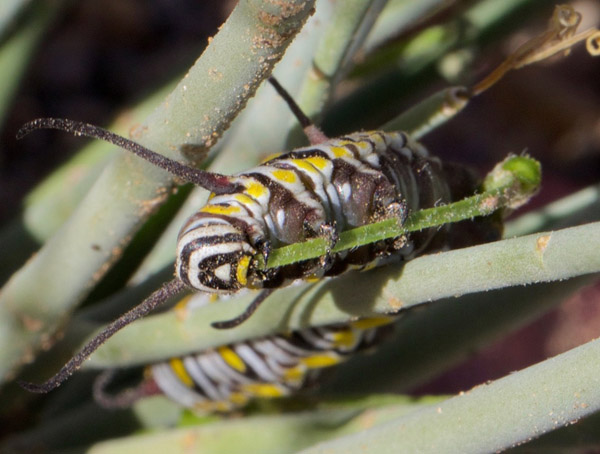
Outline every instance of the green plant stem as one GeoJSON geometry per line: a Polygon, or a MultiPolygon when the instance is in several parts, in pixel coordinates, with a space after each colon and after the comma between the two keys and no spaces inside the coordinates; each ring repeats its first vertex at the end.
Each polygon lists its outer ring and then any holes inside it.
{"type": "MultiPolygon", "coordinates": [[[[54,171],[31,191],[26,196],[22,214],[14,219],[0,230],[0,250],[4,252],[3,259],[0,263],[0,282],[4,283],[16,269],[20,266],[65,223],[84,198],[91,187],[116,153],[124,153],[107,142],[93,141],[85,146],[74,156],[54,171]]],[[[173,88],[175,84],[170,83],[127,112],[111,124],[108,129],[125,137],[132,122],[141,121],[158,105],[173,88]]]]}
{"type": "Polygon", "coordinates": [[[382,453],[408,452],[423,453],[467,453],[496,452],[530,440],[559,427],[567,426],[600,409],[600,396],[596,391],[600,381],[600,363],[596,360],[600,354],[600,341],[593,341],[556,357],[444,401],[422,408],[401,406],[370,410],[366,420],[359,417],[355,409],[340,413],[321,411],[314,413],[272,417],[265,416],[217,423],[108,442],[95,448],[90,452],[130,452],[137,449],[153,450],[182,445],[183,440],[203,440],[202,447],[207,453],[224,449],[228,452],[270,452],[272,446],[279,452],[289,452],[311,443],[319,443],[303,451],[302,454],[375,452],[382,453]],[[270,427],[270,438],[256,437],[256,427],[270,427]],[[254,434],[252,446],[237,443],[250,435],[254,434]],[[334,440],[317,442],[333,435],[342,437],[334,440]],[[217,445],[207,444],[210,440],[216,440],[217,445]],[[316,433],[314,427],[321,428],[316,433]]]}
{"type": "MultiPolygon", "coordinates": [[[[335,5],[336,14],[334,14],[325,34],[319,42],[315,51],[310,71],[304,79],[297,100],[311,118],[318,118],[324,107],[330,99],[332,89],[349,70],[356,55],[388,0],[375,0],[368,2],[361,0],[351,0],[335,5]]],[[[288,146],[297,144],[298,140],[302,135],[297,127],[296,134],[291,136],[288,146]]]]}
{"type": "Polygon", "coordinates": [[[388,41],[398,36],[403,32],[413,27],[424,19],[439,11],[452,6],[452,4],[441,0],[422,0],[418,2],[403,0],[390,0],[381,14],[378,19],[373,30],[369,35],[365,43],[365,52],[369,53],[373,50],[383,45],[388,41]]]}
{"type": "Polygon", "coordinates": [[[430,398],[410,399],[400,396],[389,396],[380,403],[374,399],[354,402],[348,405],[290,414],[257,416],[234,420],[220,421],[143,435],[109,441],[95,445],[87,452],[95,454],[108,453],[114,454],[141,451],[149,454],[166,452],[173,453],[198,452],[207,453],[245,453],[277,454],[292,453],[333,436],[359,432],[366,427],[371,427],[424,407],[432,402],[430,398]]]}
{"type": "MultiPolygon", "coordinates": [[[[498,164],[486,178],[484,185],[484,192],[451,204],[418,211],[411,214],[402,226],[396,219],[390,219],[360,227],[341,233],[338,241],[332,251],[337,252],[372,243],[377,241],[401,236],[411,232],[419,231],[429,228],[476,217],[489,215],[499,209],[517,206],[523,203],[536,192],[541,181],[540,165],[537,161],[524,157],[513,156],[498,164]]],[[[328,247],[327,240],[323,238],[318,238],[273,250],[269,257],[267,268],[277,267],[325,255],[328,247]]],[[[258,254],[255,258],[258,267],[264,266],[263,257],[258,254]]]]}
{"type": "MultiPolygon", "coordinates": [[[[50,238],[71,215],[104,168],[116,153],[124,153],[107,142],[99,141],[93,141],[82,148],[74,157],[57,169],[41,183],[36,186],[26,197],[23,216],[23,220],[26,230],[42,244],[50,238]],[[65,186],[65,180],[70,183],[65,186]]],[[[117,134],[126,136],[131,124],[142,120],[159,105],[174,88],[175,83],[170,83],[150,96],[137,106],[127,110],[126,119],[118,118],[107,128],[117,134]]]]}
{"type": "MultiPolygon", "coordinates": [[[[528,7],[530,13],[545,8],[550,13],[549,4],[543,0],[482,0],[472,4],[460,15],[454,15],[452,19],[436,27],[428,27],[416,36],[398,42],[395,49],[384,49],[385,54],[381,57],[376,53],[360,65],[355,72],[373,76],[348,96],[338,101],[325,112],[323,126],[326,131],[335,135],[363,128],[373,128],[387,120],[389,113],[399,112],[405,105],[406,99],[423,89],[426,83],[440,77],[440,70],[438,64],[450,51],[456,51],[462,48],[471,54],[473,43],[480,47],[499,35],[506,37],[508,30],[516,28],[526,16],[522,11],[528,7]],[[378,60],[382,61],[385,65],[382,72],[378,60]]],[[[388,16],[382,26],[393,21],[401,24],[405,18],[406,8],[388,8],[388,16]]],[[[416,8],[431,2],[409,2],[420,4],[416,8]]],[[[373,37],[379,32],[375,28],[373,37]]]]}
{"type": "Polygon", "coordinates": [[[597,275],[589,274],[562,281],[514,287],[482,293],[476,293],[462,296],[459,302],[452,296],[428,305],[426,310],[410,312],[408,316],[399,319],[393,337],[379,348],[375,355],[364,355],[340,366],[335,380],[325,384],[322,389],[323,394],[350,394],[364,392],[364,370],[373,371],[368,380],[369,389],[379,392],[410,390],[437,377],[451,368],[472,357],[473,352],[482,349],[511,332],[525,326],[561,303],[572,294],[597,279],[597,275]]]}
{"type": "Polygon", "coordinates": [[[386,123],[380,128],[386,131],[404,131],[415,139],[419,139],[428,133],[451,119],[465,108],[470,100],[464,87],[451,87],[439,91],[386,123]]]}

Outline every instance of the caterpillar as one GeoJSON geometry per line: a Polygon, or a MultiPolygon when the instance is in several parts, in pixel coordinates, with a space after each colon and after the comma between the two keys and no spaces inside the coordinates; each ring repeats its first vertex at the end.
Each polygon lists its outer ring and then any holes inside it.
{"type": "MultiPolygon", "coordinates": [[[[105,389],[112,378],[112,371],[99,376],[94,386],[94,398],[102,406],[108,408],[127,408],[140,398],[160,392],[181,406],[202,412],[227,412],[243,407],[253,398],[276,398],[294,395],[303,390],[316,384],[323,369],[338,365],[359,353],[372,350],[385,340],[393,330],[392,323],[398,316],[382,316],[304,329],[230,344],[174,358],[148,366],[146,373],[146,379],[136,387],[111,396],[105,389]]],[[[207,303],[205,295],[197,294],[179,304],[190,310],[207,303]]]]}
{"type": "Polygon", "coordinates": [[[429,154],[423,146],[404,133],[376,131],[355,133],[329,140],[313,125],[278,82],[271,78],[270,82],[288,104],[306,131],[312,145],[276,157],[250,170],[229,177],[189,167],[151,151],[136,143],[93,125],[62,119],[38,119],[24,125],[18,133],[19,138],[39,128],[58,129],[107,141],[135,154],[187,181],[208,189],[212,193],[207,203],[185,223],[179,234],[175,270],[177,277],[163,286],[139,305],[110,324],[78,353],[53,377],[41,385],[21,382],[22,386],[31,392],[47,392],[58,386],[81,365],[84,360],[114,333],[186,288],[209,293],[232,293],[244,288],[263,289],[243,314],[233,319],[212,324],[217,328],[231,328],[245,321],[273,291],[293,280],[337,275],[349,269],[363,269],[389,262],[407,260],[426,250],[452,246],[455,228],[432,229],[359,247],[354,250],[328,254],[324,257],[270,269],[259,268],[252,259],[258,253],[268,258],[271,248],[323,236],[334,246],[339,232],[394,216],[403,222],[410,212],[458,200],[475,193],[478,180],[464,167],[444,163],[429,154]]]}

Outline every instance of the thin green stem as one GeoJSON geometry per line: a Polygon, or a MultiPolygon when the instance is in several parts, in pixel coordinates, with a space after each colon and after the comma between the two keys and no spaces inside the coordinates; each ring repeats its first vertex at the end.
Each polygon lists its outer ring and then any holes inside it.
{"type": "MultiPolygon", "coordinates": [[[[402,226],[397,219],[390,219],[356,228],[342,233],[332,252],[337,252],[365,245],[378,241],[401,236],[408,233],[489,214],[504,208],[513,208],[523,203],[536,192],[541,181],[541,172],[539,163],[531,158],[511,156],[494,168],[484,181],[484,192],[450,204],[413,212],[402,226]]],[[[325,238],[317,238],[273,250],[269,257],[267,268],[278,267],[322,256],[327,253],[328,244],[325,238]]],[[[262,257],[259,255],[255,257],[259,267],[263,265],[262,257]]]]}

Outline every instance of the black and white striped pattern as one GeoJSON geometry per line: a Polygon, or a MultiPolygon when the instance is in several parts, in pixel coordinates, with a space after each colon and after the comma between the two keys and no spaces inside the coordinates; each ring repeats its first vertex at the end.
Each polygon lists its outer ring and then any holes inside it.
{"type": "MultiPolygon", "coordinates": [[[[356,354],[376,346],[391,332],[393,317],[382,317],[361,320],[354,322],[300,330],[287,334],[275,335],[222,346],[170,360],[150,367],[152,378],[160,390],[170,398],[181,405],[195,410],[209,412],[227,412],[244,405],[252,398],[274,398],[292,395],[314,383],[322,369],[339,364],[356,354]]],[[[189,307],[207,300],[199,294],[192,297],[189,307]]]]}
{"type": "Polygon", "coordinates": [[[325,269],[319,260],[264,271],[253,266],[252,256],[259,252],[268,253],[269,248],[298,242],[333,231],[338,232],[394,216],[404,218],[412,211],[452,201],[452,195],[440,161],[428,156],[425,149],[404,134],[375,131],[353,134],[284,154],[248,171],[229,177],[232,187],[239,188],[235,192],[212,196],[201,210],[187,221],[179,235],[176,270],[178,276],[185,284],[198,290],[214,293],[231,293],[243,288],[277,288],[290,279],[338,274],[348,268],[370,265],[379,258],[394,254],[407,258],[423,249],[436,232],[431,230],[402,241],[388,241],[363,247],[351,253],[334,254],[325,269]]]}

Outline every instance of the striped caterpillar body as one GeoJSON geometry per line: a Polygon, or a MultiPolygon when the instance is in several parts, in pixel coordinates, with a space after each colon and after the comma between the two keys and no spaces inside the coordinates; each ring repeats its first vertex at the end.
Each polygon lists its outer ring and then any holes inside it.
{"type": "MultiPolygon", "coordinates": [[[[459,233],[466,226],[458,224],[360,247],[353,251],[331,255],[327,262],[312,260],[269,270],[254,267],[251,258],[263,248],[297,242],[322,234],[324,225],[344,230],[393,216],[404,218],[412,211],[460,199],[475,192],[478,181],[469,170],[461,166],[446,164],[428,155],[426,149],[403,134],[376,131],[357,133],[280,155],[251,170],[229,177],[238,189],[230,194],[211,195],[206,205],[184,225],[179,236],[176,270],[180,279],[189,286],[210,293],[232,293],[244,288],[278,288],[289,280],[311,276],[331,276],[352,268],[366,268],[391,260],[406,260],[424,251],[458,246],[456,236],[463,242],[479,242],[487,240],[459,233]]],[[[254,398],[275,398],[293,395],[315,383],[323,369],[345,361],[358,353],[373,349],[389,335],[396,317],[388,316],[311,328],[221,346],[161,362],[148,367],[152,377],[130,394],[109,395],[100,381],[95,388],[95,399],[105,407],[127,407],[138,398],[159,391],[184,407],[204,412],[226,412],[242,407],[254,398]]],[[[475,223],[484,235],[498,234],[483,219],[475,223]]]]}
{"type": "MultiPolygon", "coordinates": [[[[239,342],[175,358],[150,366],[149,370],[156,386],[168,397],[182,406],[203,412],[227,412],[243,406],[254,398],[275,398],[293,395],[316,383],[322,370],[341,363],[358,353],[370,350],[387,338],[392,329],[391,323],[396,317],[366,318],[352,322],[299,330],[288,333],[239,342]]],[[[101,405],[110,406],[114,399],[98,388],[94,396],[101,405]]],[[[119,406],[126,406],[130,404],[121,402],[119,406]]]]}
{"type": "Polygon", "coordinates": [[[269,248],[298,242],[333,231],[338,232],[394,216],[405,218],[409,212],[451,201],[452,195],[439,160],[429,157],[425,149],[404,134],[375,131],[354,134],[284,154],[253,169],[231,177],[231,181],[238,189],[235,193],[212,196],[204,207],[187,221],[179,234],[176,270],[179,279],[192,288],[206,292],[231,293],[243,288],[280,288],[287,280],[314,276],[319,277],[338,274],[350,267],[364,267],[392,254],[407,258],[417,253],[425,247],[434,234],[435,229],[400,240],[396,239],[362,247],[350,253],[333,254],[326,262],[315,260],[267,270],[253,267],[252,257],[259,252],[268,253],[269,248]]]}
{"type": "MultiPolygon", "coordinates": [[[[329,223],[347,229],[393,215],[406,216],[411,211],[460,199],[475,192],[478,181],[466,167],[445,164],[427,155],[426,150],[403,134],[374,131],[354,134],[284,154],[251,170],[232,177],[240,189],[235,193],[210,197],[208,203],[185,224],[179,236],[179,260],[176,268],[181,280],[193,286],[207,285],[204,293],[237,291],[242,287],[279,287],[287,280],[314,275],[327,276],[341,273],[349,268],[366,268],[393,259],[406,260],[424,251],[455,247],[495,239],[499,234],[498,226],[488,218],[412,234],[406,238],[389,240],[361,247],[347,254],[336,254],[325,264],[314,260],[266,271],[252,267],[251,257],[267,243],[279,245],[302,240],[318,233],[321,225],[329,223]],[[306,217],[316,218],[313,226],[306,228],[306,217]],[[193,273],[189,261],[199,264],[193,273]]],[[[205,412],[226,412],[242,407],[253,398],[275,398],[293,395],[316,382],[322,369],[342,363],[358,353],[375,348],[389,336],[395,316],[387,316],[306,329],[226,345],[175,358],[150,366],[151,385],[182,406],[205,412]]],[[[109,407],[129,406],[137,398],[149,394],[142,384],[132,398],[107,395],[101,382],[96,388],[95,396],[100,404],[109,407]]]]}
{"type": "Polygon", "coordinates": [[[253,257],[261,253],[266,260],[272,248],[324,236],[333,247],[340,232],[390,218],[405,220],[411,212],[459,200],[476,192],[478,180],[467,168],[444,163],[428,154],[425,148],[404,133],[376,131],[355,133],[335,139],[328,139],[312,125],[285,91],[273,78],[269,80],[288,104],[306,131],[312,145],[281,155],[245,172],[228,176],[188,167],[96,126],[63,119],[37,119],[23,126],[17,136],[21,137],[36,129],[47,128],[58,129],[107,141],[135,154],[181,178],[211,191],[208,203],[186,222],[179,234],[175,269],[177,278],[164,285],[132,310],[115,320],[94,338],[53,377],[41,385],[21,381],[20,385],[31,392],[48,392],[61,384],[108,338],[131,322],[145,315],[169,298],[188,288],[208,293],[234,293],[244,288],[263,289],[243,314],[231,320],[212,323],[213,327],[222,329],[237,326],[249,317],[273,290],[294,280],[337,275],[350,269],[364,269],[390,262],[406,260],[426,251],[457,247],[469,243],[486,241],[497,238],[498,229],[480,222],[475,235],[460,233],[465,223],[434,228],[366,245],[347,251],[330,253],[323,257],[267,269],[259,267],[253,257]]]}

